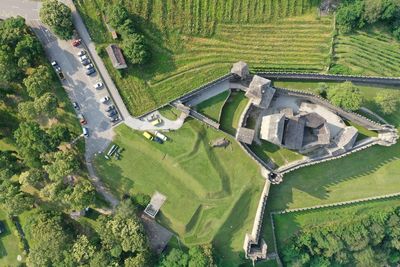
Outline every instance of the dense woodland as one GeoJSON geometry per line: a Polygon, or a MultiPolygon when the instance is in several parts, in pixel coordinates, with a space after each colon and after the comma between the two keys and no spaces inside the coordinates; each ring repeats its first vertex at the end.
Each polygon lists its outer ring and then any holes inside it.
{"type": "Polygon", "coordinates": [[[329,223],[302,230],[290,239],[282,250],[283,259],[288,266],[363,266],[397,266],[400,262],[400,229],[398,226],[400,222],[400,206],[390,212],[377,212],[344,221],[329,223]]]}

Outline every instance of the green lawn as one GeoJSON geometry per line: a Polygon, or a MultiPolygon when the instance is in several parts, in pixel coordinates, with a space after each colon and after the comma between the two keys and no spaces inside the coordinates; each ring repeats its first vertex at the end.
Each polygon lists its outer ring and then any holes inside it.
{"type": "Polygon", "coordinates": [[[225,131],[233,135],[236,135],[236,130],[238,126],[240,117],[242,114],[248,102],[248,100],[245,96],[244,92],[232,92],[229,98],[224,106],[222,110],[220,122],[220,127],[225,131]]]}
{"type": "Polygon", "coordinates": [[[202,102],[195,106],[195,109],[201,113],[202,113],[208,117],[218,122],[219,122],[220,118],[221,111],[226,100],[230,93],[230,91],[226,91],[217,95],[202,102]]]}
{"type": "Polygon", "coordinates": [[[278,167],[282,166],[294,161],[302,159],[303,157],[302,155],[294,151],[292,151],[288,149],[282,148],[274,144],[262,140],[262,144],[261,145],[255,144],[253,143],[250,147],[259,157],[265,161],[267,161],[272,160],[277,166],[278,167]]]}
{"type": "Polygon", "coordinates": [[[376,28],[371,28],[366,31],[358,31],[355,33],[348,35],[339,34],[334,47],[335,51],[334,59],[336,64],[343,65],[349,67],[353,73],[365,75],[386,76],[392,76],[396,77],[400,76],[400,56],[398,52],[400,48],[400,42],[395,40],[389,33],[385,33],[384,29],[378,27],[376,28]]]}
{"type": "Polygon", "coordinates": [[[373,212],[388,212],[394,208],[400,206],[400,197],[383,200],[373,201],[349,205],[343,207],[331,208],[325,208],[312,211],[296,212],[285,214],[274,215],[274,221],[275,221],[278,246],[278,249],[284,247],[288,239],[302,229],[308,229],[320,225],[333,225],[338,223],[342,224],[347,222],[350,223],[355,218],[359,219],[363,217],[368,217],[373,212]]]}
{"type": "Polygon", "coordinates": [[[20,255],[22,256],[22,250],[19,248],[17,236],[15,235],[16,231],[15,227],[12,222],[3,211],[0,210],[0,221],[5,222],[6,232],[0,235],[0,266],[18,266],[17,256],[20,255]]]}
{"type": "Polygon", "coordinates": [[[194,120],[188,120],[181,129],[166,134],[171,140],[161,145],[147,140],[140,134],[123,125],[116,128],[116,135],[115,142],[125,149],[119,161],[114,160],[108,161],[102,156],[98,156],[95,161],[97,172],[108,187],[120,197],[125,193],[141,192],[151,196],[156,190],[166,195],[167,199],[158,216],[159,221],[179,235],[182,241],[189,246],[213,241],[218,251],[218,258],[223,266],[236,266],[242,261],[241,256],[244,234],[251,229],[254,216],[260,195],[264,180],[260,175],[259,168],[240,148],[233,139],[220,132],[206,127],[194,120]],[[211,148],[208,142],[221,137],[227,138],[233,143],[227,148],[211,148]]]}
{"type": "Polygon", "coordinates": [[[174,120],[178,119],[180,113],[177,109],[173,107],[168,105],[169,106],[162,107],[164,108],[158,109],[158,110],[162,116],[170,120],[174,120]]]}
{"type": "MultiPolygon", "coordinates": [[[[127,8],[138,16],[135,21],[138,28],[145,36],[152,55],[150,63],[142,67],[130,66],[127,70],[117,71],[111,65],[104,50],[101,54],[128,108],[133,115],[138,115],[158,106],[229,72],[231,64],[240,60],[247,61],[253,70],[261,70],[315,72],[324,72],[329,64],[333,21],[332,16],[317,17],[315,12],[320,0],[274,0],[270,1],[252,0],[245,0],[238,3],[232,0],[226,1],[208,1],[189,0],[165,1],[157,0],[155,1],[140,1],[126,2],[127,8]]],[[[102,15],[106,14],[106,7],[108,3],[104,0],[75,0],[79,11],[84,19],[92,38],[98,47],[103,47],[112,42],[121,42],[112,40],[102,21],[102,15]]]]}

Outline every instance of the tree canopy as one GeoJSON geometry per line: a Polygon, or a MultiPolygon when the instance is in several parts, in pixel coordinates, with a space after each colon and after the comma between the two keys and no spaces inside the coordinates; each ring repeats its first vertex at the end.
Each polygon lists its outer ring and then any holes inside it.
{"type": "Polygon", "coordinates": [[[32,72],[28,77],[23,80],[23,82],[27,89],[27,91],[30,97],[35,98],[33,99],[40,97],[45,92],[50,90],[52,86],[52,79],[50,71],[48,67],[43,65],[40,65],[32,71],[32,72]]]}
{"type": "Polygon", "coordinates": [[[352,111],[358,110],[360,108],[363,101],[363,98],[358,88],[354,86],[351,82],[345,82],[328,91],[327,96],[327,97],[331,102],[333,104],[344,109],[352,111]]]}
{"type": "Polygon", "coordinates": [[[396,92],[382,91],[376,95],[375,100],[381,111],[385,114],[390,114],[397,110],[397,107],[400,102],[399,96],[396,92]]]}
{"type": "Polygon", "coordinates": [[[74,27],[72,21],[72,17],[70,8],[57,0],[46,0],[42,2],[42,6],[39,13],[41,21],[50,26],[52,30],[56,35],[62,39],[67,40],[71,38],[73,34],[74,27]]]}
{"type": "Polygon", "coordinates": [[[136,64],[141,64],[145,63],[146,60],[148,55],[146,49],[146,47],[144,41],[144,36],[139,34],[129,34],[124,37],[123,44],[123,49],[124,53],[131,62],[131,63],[136,64]]]}

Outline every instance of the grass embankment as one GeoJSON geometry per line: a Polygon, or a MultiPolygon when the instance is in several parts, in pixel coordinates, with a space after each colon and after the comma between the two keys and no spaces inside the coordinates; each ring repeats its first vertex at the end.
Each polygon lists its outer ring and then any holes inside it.
{"type": "Polygon", "coordinates": [[[96,168],[103,181],[114,193],[121,197],[125,193],[141,192],[151,196],[156,190],[166,195],[167,199],[158,216],[161,223],[177,233],[186,245],[200,244],[213,241],[218,251],[218,256],[226,266],[237,266],[241,261],[239,254],[242,250],[244,233],[251,229],[254,216],[264,180],[260,175],[258,167],[240,148],[233,139],[222,133],[206,127],[194,120],[190,120],[178,131],[166,133],[171,140],[161,145],[147,140],[140,134],[123,125],[116,128],[116,143],[125,149],[121,161],[106,161],[102,155],[96,158],[96,168]],[[210,148],[209,142],[221,137],[227,138],[232,142],[228,148],[210,148]]]}
{"type": "MultiPolygon", "coordinates": [[[[152,55],[151,62],[144,67],[130,66],[127,70],[119,71],[113,69],[104,51],[101,54],[128,108],[133,115],[139,115],[227,73],[232,63],[241,60],[247,61],[252,69],[265,70],[274,70],[320,72],[326,69],[329,59],[330,42],[333,26],[331,17],[316,18],[314,8],[319,1],[308,0],[302,1],[240,1],[239,4],[233,1],[192,1],[188,2],[180,1],[139,1],[129,4],[128,8],[131,12],[140,16],[138,27],[144,33],[152,55]],[[280,19],[295,15],[300,17],[280,19]]],[[[104,47],[113,41],[103,24],[101,11],[105,5],[104,0],[92,0],[90,1],[75,1],[89,29],[91,36],[98,46],[104,47]]]]}
{"type": "Polygon", "coordinates": [[[16,235],[16,230],[14,225],[8,217],[4,211],[0,211],[0,219],[5,225],[6,231],[0,235],[0,266],[18,266],[19,262],[17,260],[17,256],[19,255],[23,256],[22,251],[19,247],[18,242],[18,238],[16,235]]]}
{"type": "Polygon", "coordinates": [[[394,198],[383,200],[373,201],[333,208],[325,208],[313,211],[297,212],[285,214],[274,215],[274,221],[275,221],[278,246],[278,250],[283,248],[290,237],[294,235],[299,231],[303,229],[309,229],[314,227],[328,224],[332,226],[339,223],[347,222],[351,223],[354,218],[361,219],[364,217],[368,217],[372,212],[387,212],[400,205],[400,198],[394,198]]]}
{"type": "Polygon", "coordinates": [[[282,148],[276,145],[269,142],[263,141],[262,140],[262,145],[252,144],[250,148],[262,159],[267,162],[271,160],[279,167],[287,164],[296,160],[300,160],[304,157],[300,154],[294,151],[292,151],[288,149],[282,148]]]}
{"type": "Polygon", "coordinates": [[[174,121],[175,120],[179,118],[180,112],[180,111],[175,108],[171,106],[166,106],[158,110],[158,111],[161,115],[167,119],[174,121]]]}
{"type": "Polygon", "coordinates": [[[195,106],[195,108],[198,112],[202,113],[206,116],[218,122],[220,121],[220,117],[221,111],[226,100],[230,93],[230,91],[226,91],[217,95],[202,102],[195,106]]]}
{"type": "MultiPolygon", "coordinates": [[[[400,180],[397,178],[400,174],[400,142],[390,147],[375,146],[340,159],[331,161],[300,169],[285,175],[283,183],[271,188],[270,194],[267,206],[267,213],[276,210],[280,210],[288,208],[299,208],[351,200],[399,192],[400,190],[400,180]]],[[[397,90],[395,89],[360,86],[361,92],[365,99],[365,106],[382,116],[390,123],[400,129],[400,109],[391,115],[382,115],[372,100],[380,90],[397,90]]],[[[289,88],[312,89],[317,87],[318,83],[282,82],[289,88]]],[[[264,235],[271,243],[271,231],[269,217],[266,216],[264,222],[264,235]]]]}
{"type": "Polygon", "coordinates": [[[222,109],[220,121],[220,128],[230,134],[234,135],[236,134],[236,130],[238,126],[240,117],[242,114],[245,108],[248,103],[248,98],[246,98],[244,92],[240,91],[238,92],[232,92],[229,98],[226,102],[222,109]]]}
{"type": "Polygon", "coordinates": [[[340,34],[337,38],[335,45],[335,53],[334,57],[335,63],[349,67],[355,74],[382,76],[392,76],[396,77],[400,76],[400,56],[398,52],[400,48],[400,42],[395,40],[391,35],[386,33],[383,29],[378,28],[374,28],[368,31],[358,31],[355,33],[348,35],[344,35],[340,34]]]}

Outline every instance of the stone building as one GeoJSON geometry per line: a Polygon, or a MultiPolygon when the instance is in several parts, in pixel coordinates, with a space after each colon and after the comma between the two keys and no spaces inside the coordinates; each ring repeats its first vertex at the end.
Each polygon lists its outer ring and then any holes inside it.
{"type": "Polygon", "coordinates": [[[277,145],[282,145],[282,141],[284,129],[285,119],[285,115],[281,113],[277,113],[277,114],[268,115],[263,117],[262,120],[260,134],[261,139],[263,139],[277,145]]]}
{"type": "Polygon", "coordinates": [[[252,104],[260,108],[264,108],[264,109],[268,108],[274,95],[275,91],[275,89],[271,87],[271,81],[267,79],[257,75],[254,75],[252,80],[249,85],[248,89],[246,91],[245,96],[251,100],[252,104]]]}
{"type": "Polygon", "coordinates": [[[256,132],[252,129],[247,128],[243,127],[240,127],[237,131],[236,136],[236,140],[243,143],[250,145],[251,145],[254,139],[255,133],[256,132]]]}
{"type": "Polygon", "coordinates": [[[121,50],[116,44],[110,44],[106,49],[106,50],[111,61],[115,69],[122,69],[127,68],[127,65],[121,50]]]}
{"type": "Polygon", "coordinates": [[[241,79],[241,80],[245,80],[250,74],[249,69],[247,63],[243,62],[244,61],[241,61],[234,63],[231,69],[231,74],[232,74],[237,77],[241,79]]]}

